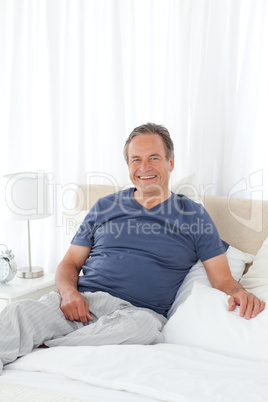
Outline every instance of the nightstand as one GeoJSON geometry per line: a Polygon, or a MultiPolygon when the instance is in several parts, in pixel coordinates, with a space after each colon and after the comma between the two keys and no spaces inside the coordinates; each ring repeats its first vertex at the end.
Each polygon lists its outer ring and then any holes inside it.
{"type": "Polygon", "coordinates": [[[11,303],[18,300],[27,299],[31,299],[38,300],[41,296],[50,292],[56,290],[55,281],[55,274],[46,274],[40,278],[28,279],[24,279],[16,277],[8,283],[0,283],[0,312],[6,306],[11,303]]]}

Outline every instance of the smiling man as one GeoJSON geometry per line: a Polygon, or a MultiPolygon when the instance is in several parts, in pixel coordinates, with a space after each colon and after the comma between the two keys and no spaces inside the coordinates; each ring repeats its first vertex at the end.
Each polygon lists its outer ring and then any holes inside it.
{"type": "Polygon", "coordinates": [[[232,278],[225,254],[228,245],[221,241],[214,224],[203,206],[192,201],[185,196],[172,193],[169,188],[169,179],[174,166],[174,156],[173,143],[166,128],[157,124],[148,123],[133,130],[125,144],[124,153],[134,187],[99,199],[89,212],[72,241],[69,249],[57,269],[56,276],[57,292],[53,292],[37,301],[26,300],[9,305],[0,315],[0,365],[10,362],[43,344],[47,346],[122,344],[154,344],[163,341],[162,329],[166,321],[167,314],[174,300],[176,293],[188,272],[198,259],[202,260],[212,285],[230,295],[228,309],[233,310],[236,305],[240,305],[240,314],[248,319],[254,317],[264,309],[264,303],[252,294],[247,292],[232,278]]]}
{"type": "Polygon", "coordinates": [[[131,181],[136,187],[134,194],[135,199],[141,204],[148,209],[166,200],[171,196],[171,192],[169,189],[169,183],[170,175],[174,167],[174,158],[173,151],[166,150],[164,141],[159,134],[151,134],[135,135],[135,131],[127,142],[125,148],[125,154],[129,169],[129,173],[131,181]]]}

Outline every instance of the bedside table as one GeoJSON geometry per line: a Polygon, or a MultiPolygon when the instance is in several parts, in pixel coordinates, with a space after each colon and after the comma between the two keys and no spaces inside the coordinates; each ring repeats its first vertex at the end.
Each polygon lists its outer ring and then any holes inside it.
{"type": "Polygon", "coordinates": [[[41,296],[50,292],[56,290],[55,281],[55,274],[46,274],[43,276],[38,278],[30,279],[25,279],[16,277],[9,282],[5,283],[0,283],[0,312],[6,306],[11,303],[18,300],[27,299],[31,299],[38,300],[41,296]]]}

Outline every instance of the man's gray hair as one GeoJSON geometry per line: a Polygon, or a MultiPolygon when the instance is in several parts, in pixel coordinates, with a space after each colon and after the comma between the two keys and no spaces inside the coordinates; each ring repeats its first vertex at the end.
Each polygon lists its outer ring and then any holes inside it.
{"type": "Polygon", "coordinates": [[[169,132],[164,126],[155,124],[153,123],[147,123],[135,128],[130,134],[127,140],[126,140],[123,152],[124,152],[124,157],[127,163],[128,163],[128,148],[129,144],[132,140],[134,137],[146,134],[155,134],[159,135],[162,139],[164,143],[166,153],[166,157],[168,161],[174,157],[174,145],[169,133],[169,132]]]}

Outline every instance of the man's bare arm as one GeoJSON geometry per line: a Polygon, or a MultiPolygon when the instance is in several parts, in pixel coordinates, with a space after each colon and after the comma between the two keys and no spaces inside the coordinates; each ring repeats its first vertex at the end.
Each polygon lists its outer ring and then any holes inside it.
{"type": "Polygon", "coordinates": [[[240,305],[240,316],[245,317],[247,319],[253,318],[259,313],[264,310],[265,303],[259,299],[253,294],[248,292],[232,277],[229,266],[227,258],[225,254],[222,254],[218,256],[205,261],[203,263],[210,281],[213,287],[222,291],[231,296],[228,301],[229,305],[229,310],[231,311],[235,309],[236,305],[240,305]]]}
{"type": "Polygon", "coordinates": [[[89,255],[91,248],[82,246],[71,245],[65,256],[58,266],[56,273],[56,287],[62,298],[61,308],[67,320],[74,321],[80,321],[85,324],[88,320],[93,320],[89,312],[89,305],[85,298],[78,292],[77,287],[78,278],[82,267],[89,255]]]}

